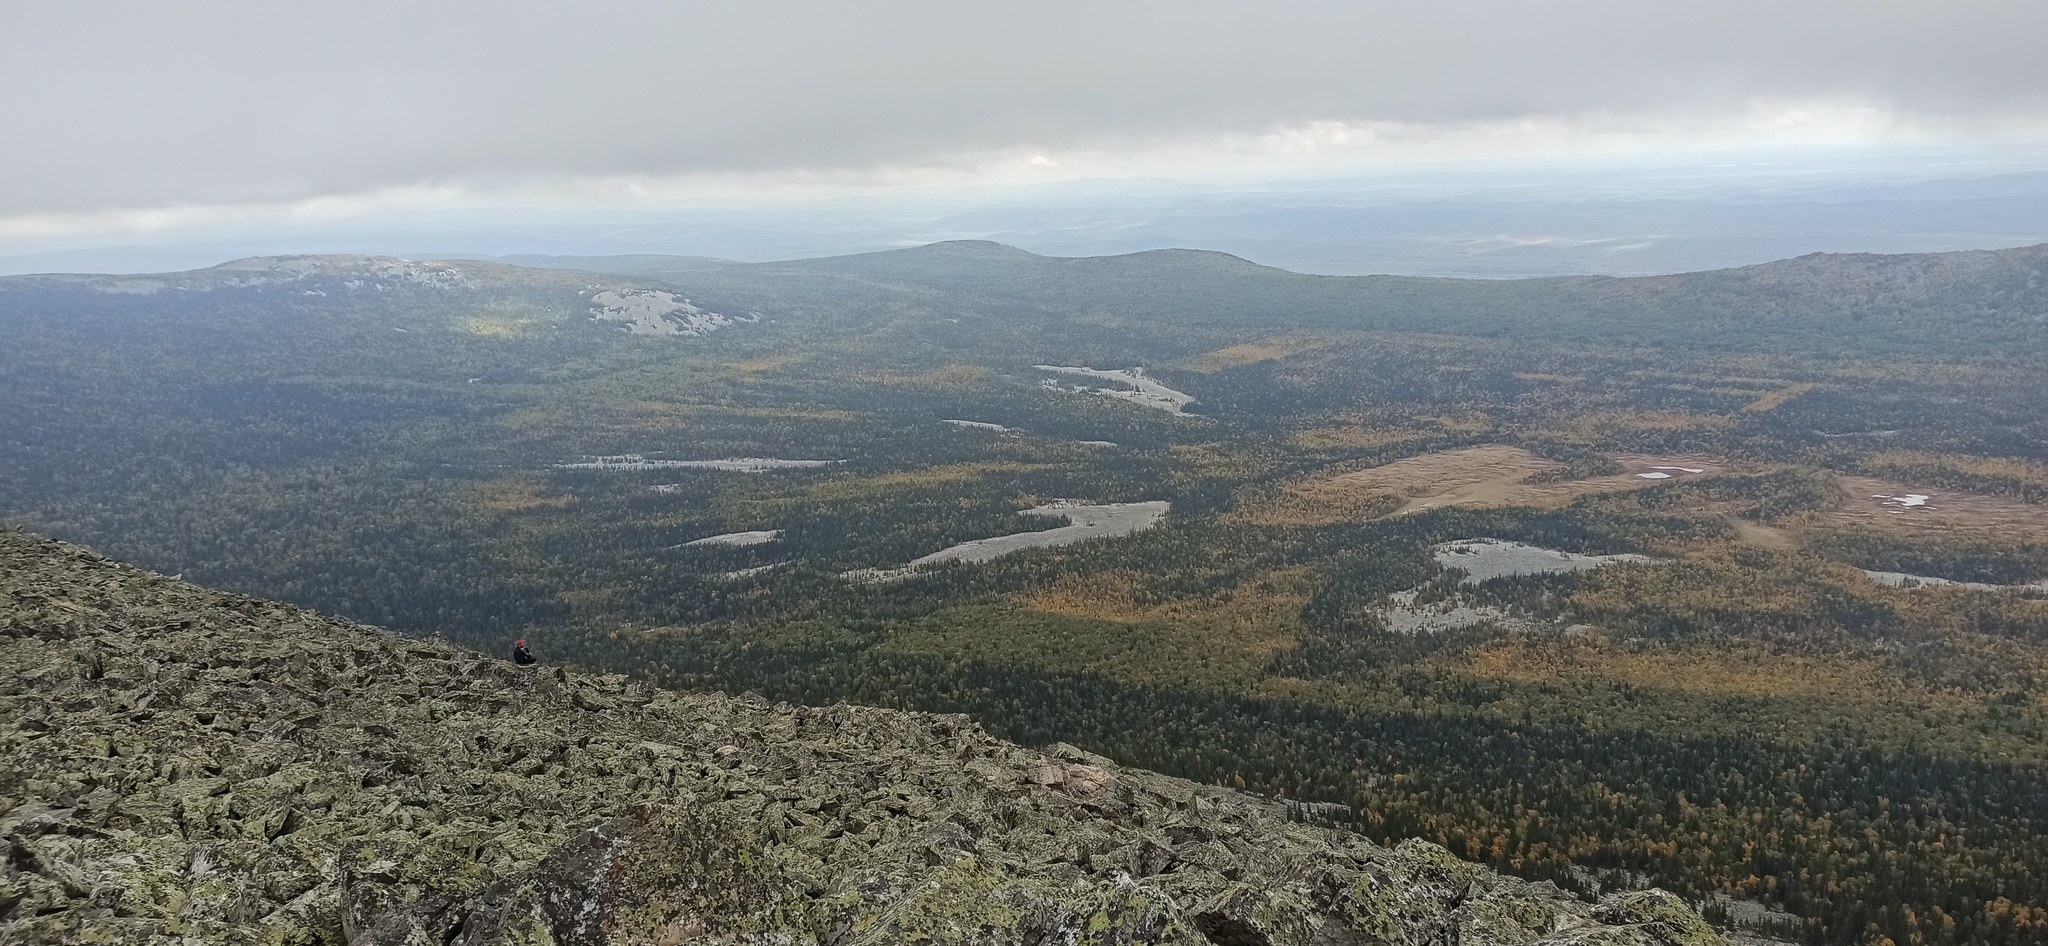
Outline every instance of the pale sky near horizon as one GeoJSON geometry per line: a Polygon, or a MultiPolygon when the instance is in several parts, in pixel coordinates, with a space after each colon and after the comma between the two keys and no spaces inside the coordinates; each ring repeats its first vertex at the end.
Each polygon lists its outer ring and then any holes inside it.
{"type": "Polygon", "coordinates": [[[1910,142],[2048,142],[2048,4],[2010,0],[1726,0],[1714,4],[1620,0],[1372,2],[776,2],[725,3],[359,2],[13,2],[0,45],[0,239],[173,227],[255,207],[399,208],[466,199],[617,202],[693,194],[761,194],[1354,164],[1910,142]]]}

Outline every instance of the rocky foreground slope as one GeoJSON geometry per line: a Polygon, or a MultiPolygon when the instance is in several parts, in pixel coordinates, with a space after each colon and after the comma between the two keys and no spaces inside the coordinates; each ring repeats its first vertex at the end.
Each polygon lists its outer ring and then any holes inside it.
{"type": "Polygon", "coordinates": [[[1283,805],[1124,767],[1066,746],[1040,752],[994,740],[965,719],[854,707],[800,708],[726,696],[661,692],[611,677],[522,668],[439,643],[403,639],[274,603],[196,588],[18,531],[0,530],[0,923],[0,943],[91,942],[449,944],[915,943],[1460,944],[1584,943],[1719,946],[1720,937],[1675,899],[1657,892],[1618,895],[1593,905],[1481,869],[1416,840],[1389,850],[1343,832],[1290,822],[1283,805]]]}

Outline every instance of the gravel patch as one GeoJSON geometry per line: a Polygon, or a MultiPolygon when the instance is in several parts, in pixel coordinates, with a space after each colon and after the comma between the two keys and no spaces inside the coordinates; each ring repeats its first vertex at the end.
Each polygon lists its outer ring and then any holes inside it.
{"type": "Polygon", "coordinates": [[[1443,543],[1434,547],[1435,561],[1447,568],[1460,568],[1468,573],[1462,584],[1474,585],[1498,577],[1588,570],[1616,563],[1659,563],[1660,560],[1636,554],[1604,555],[1577,554],[1519,542],[1495,539],[1476,539],[1443,543]]]}

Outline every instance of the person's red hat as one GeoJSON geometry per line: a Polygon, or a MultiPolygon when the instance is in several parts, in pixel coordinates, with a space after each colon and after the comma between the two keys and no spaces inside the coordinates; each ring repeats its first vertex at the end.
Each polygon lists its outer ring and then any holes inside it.
{"type": "Polygon", "coordinates": [[[519,639],[521,640],[516,641],[516,646],[525,646],[526,642],[524,639],[519,639]]]}

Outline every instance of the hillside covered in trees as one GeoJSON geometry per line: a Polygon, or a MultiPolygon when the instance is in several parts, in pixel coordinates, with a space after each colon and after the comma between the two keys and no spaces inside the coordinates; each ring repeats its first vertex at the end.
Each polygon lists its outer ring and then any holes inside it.
{"type": "Polygon", "coordinates": [[[762,266],[639,258],[552,261],[563,269],[342,258],[289,258],[158,277],[28,277],[0,280],[0,516],[169,574],[498,653],[523,636],[548,661],[627,674],[644,684],[965,714],[1000,737],[1035,746],[1064,742],[1175,776],[1300,801],[1378,841],[1420,836],[1471,861],[1589,895],[1662,885],[1719,919],[1816,944],[2048,944],[2048,526],[2048,249],[1908,257],[1818,257],[1670,278],[1485,281],[1300,276],[1202,252],[1064,261],[981,243],[762,266]]]}

